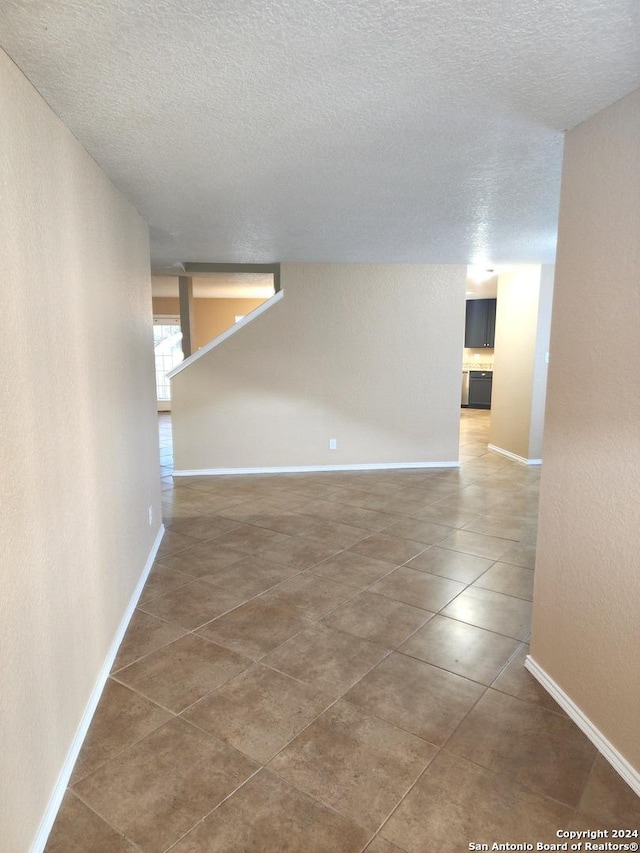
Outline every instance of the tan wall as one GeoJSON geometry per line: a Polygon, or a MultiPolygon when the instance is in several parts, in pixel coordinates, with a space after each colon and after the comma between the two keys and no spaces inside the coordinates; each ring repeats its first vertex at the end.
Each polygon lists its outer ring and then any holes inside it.
{"type": "Polygon", "coordinates": [[[237,299],[221,298],[198,298],[194,300],[195,326],[195,343],[196,349],[201,348],[234,324],[236,315],[246,315],[262,304],[266,300],[260,299],[247,299],[241,298],[237,299]]]}
{"type": "Polygon", "coordinates": [[[171,385],[174,404],[174,454],[177,469],[196,469],[448,461],[458,459],[460,356],[462,348],[466,267],[458,266],[325,264],[284,264],[281,270],[284,299],[175,377],[171,385]],[[328,451],[328,438],[337,438],[338,451],[328,451]]]}
{"type": "Polygon", "coordinates": [[[640,576],[639,564],[640,386],[634,371],[640,322],[640,290],[638,286],[640,215],[640,89],[568,133],[564,160],[544,446],[532,645],[532,657],[551,676],[609,741],[640,771],[640,740],[638,733],[640,694],[638,671],[640,576]]]}
{"type": "Polygon", "coordinates": [[[540,287],[536,336],[531,406],[531,417],[528,459],[541,459],[543,455],[543,444],[544,422],[546,403],[546,393],[548,377],[548,356],[549,352],[555,269],[554,265],[542,265],[540,279],[540,287]]]}
{"type": "Polygon", "coordinates": [[[179,297],[160,297],[152,296],[152,304],[153,314],[166,315],[172,315],[179,316],[180,312],[179,297]]]}
{"type": "Polygon", "coordinates": [[[545,273],[545,286],[541,294],[541,266],[526,266],[517,271],[499,276],[498,287],[490,436],[489,443],[524,459],[540,459],[542,431],[539,425],[544,407],[544,389],[546,377],[546,365],[543,359],[547,350],[553,274],[545,273]]]}
{"type": "MultiPolygon", "coordinates": [[[[248,314],[264,302],[264,299],[230,298],[195,298],[194,302],[195,328],[195,348],[199,349],[226,330],[235,323],[235,316],[248,314]]],[[[153,314],[174,314],[179,315],[179,299],[170,297],[153,297],[153,314]]]]}
{"type": "Polygon", "coordinates": [[[0,231],[3,235],[2,270],[4,336],[0,366],[0,520],[2,548],[0,568],[0,643],[2,756],[0,762],[0,847],[7,851],[29,851],[83,713],[159,529],[160,508],[152,346],[148,233],[144,223],[7,57],[0,51],[0,231]],[[149,504],[157,520],[151,528],[146,520],[149,504]]]}

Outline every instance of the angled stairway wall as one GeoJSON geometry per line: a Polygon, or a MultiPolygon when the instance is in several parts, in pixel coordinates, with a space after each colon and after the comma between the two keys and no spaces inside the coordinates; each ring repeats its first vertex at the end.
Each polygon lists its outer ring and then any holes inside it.
{"type": "Polygon", "coordinates": [[[458,456],[459,399],[466,267],[462,265],[356,264],[282,264],[282,300],[187,367],[172,379],[175,470],[186,472],[375,465],[456,463],[458,456]],[[337,450],[329,450],[329,438],[337,439],[337,450]]]}

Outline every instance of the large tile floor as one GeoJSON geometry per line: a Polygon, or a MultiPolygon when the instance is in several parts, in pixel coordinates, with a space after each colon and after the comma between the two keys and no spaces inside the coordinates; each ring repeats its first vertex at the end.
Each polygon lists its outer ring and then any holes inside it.
{"type": "Polygon", "coordinates": [[[530,628],[539,472],[487,451],[488,412],[463,412],[460,469],[247,476],[171,480],[171,417],[159,416],[166,535],[104,692],[47,848],[50,853],[148,851],[152,853],[360,853],[440,853],[468,850],[470,842],[557,842],[556,830],[639,826],[640,802],[569,719],[523,668],[530,628]]]}

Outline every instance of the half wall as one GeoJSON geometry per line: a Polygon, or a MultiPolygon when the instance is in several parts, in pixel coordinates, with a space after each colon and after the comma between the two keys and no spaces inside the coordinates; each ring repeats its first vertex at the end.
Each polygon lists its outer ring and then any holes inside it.
{"type": "Polygon", "coordinates": [[[284,299],[188,367],[172,379],[174,454],[176,470],[218,473],[228,470],[411,464],[454,464],[458,458],[460,371],[463,332],[466,267],[442,265],[284,264],[280,270],[284,299]],[[329,450],[329,439],[336,439],[337,450],[329,450]]]}

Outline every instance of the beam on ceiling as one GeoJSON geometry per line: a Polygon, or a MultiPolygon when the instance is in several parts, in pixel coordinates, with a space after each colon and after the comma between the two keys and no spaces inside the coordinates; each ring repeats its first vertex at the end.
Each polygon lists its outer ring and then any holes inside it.
{"type": "Polygon", "coordinates": [[[224,263],[186,262],[184,265],[185,273],[190,274],[225,273],[250,273],[259,274],[272,273],[274,282],[274,292],[280,292],[280,264],[224,263]]]}

